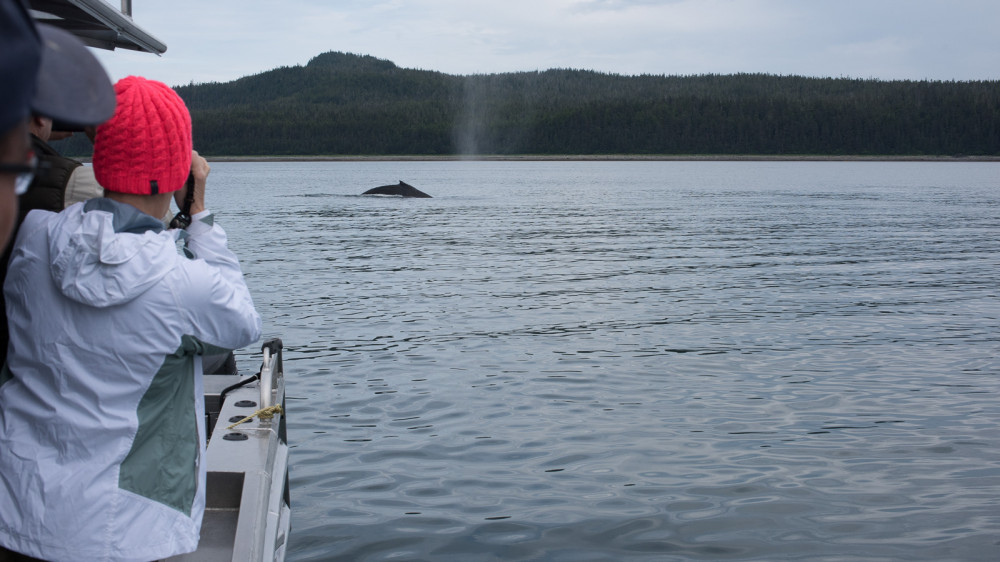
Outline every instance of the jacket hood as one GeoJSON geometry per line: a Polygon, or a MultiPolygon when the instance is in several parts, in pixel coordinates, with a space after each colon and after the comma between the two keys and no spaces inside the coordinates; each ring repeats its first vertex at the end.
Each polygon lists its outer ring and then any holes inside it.
{"type": "Polygon", "coordinates": [[[126,303],[147,291],[170,271],[178,258],[176,242],[179,231],[165,231],[161,222],[131,206],[108,199],[99,198],[71,206],[57,216],[48,228],[49,251],[51,258],[50,270],[53,280],[63,294],[72,300],[95,307],[106,307],[126,303]]]}

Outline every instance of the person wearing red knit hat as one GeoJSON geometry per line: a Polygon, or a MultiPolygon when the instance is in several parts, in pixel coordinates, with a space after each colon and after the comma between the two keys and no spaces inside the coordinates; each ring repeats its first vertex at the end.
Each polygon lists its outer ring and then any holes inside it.
{"type": "Polygon", "coordinates": [[[260,339],[261,324],[235,255],[226,246],[226,235],[203,204],[209,164],[192,149],[190,116],[181,98],[165,84],[130,76],[115,84],[117,103],[113,117],[96,131],[93,167],[106,196],[74,204],[60,213],[36,210],[28,214],[17,237],[4,290],[12,329],[7,361],[0,378],[0,502],[0,543],[10,550],[44,560],[150,561],[195,551],[205,506],[205,441],[202,356],[244,347],[260,339]],[[190,224],[167,230],[160,219],[169,211],[171,197],[181,205],[190,191],[190,224]],[[176,249],[183,236],[186,251],[176,249]]]}

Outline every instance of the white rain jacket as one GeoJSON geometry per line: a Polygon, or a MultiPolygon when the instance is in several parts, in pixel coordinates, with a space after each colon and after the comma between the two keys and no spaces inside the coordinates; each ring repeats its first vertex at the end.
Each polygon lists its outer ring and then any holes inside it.
{"type": "Polygon", "coordinates": [[[187,232],[194,260],[178,253],[176,243],[181,231],[163,230],[160,222],[130,206],[107,199],[94,199],[59,212],[31,211],[20,229],[4,287],[10,328],[9,360],[0,373],[0,545],[45,560],[82,560],[149,561],[196,550],[205,503],[205,436],[201,354],[241,348],[259,340],[262,326],[234,254],[227,249],[225,233],[207,212],[197,214],[187,232]]]}

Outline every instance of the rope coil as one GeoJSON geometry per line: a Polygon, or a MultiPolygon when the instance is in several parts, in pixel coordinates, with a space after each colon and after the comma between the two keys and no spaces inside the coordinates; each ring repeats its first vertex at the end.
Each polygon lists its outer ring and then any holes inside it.
{"type": "Polygon", "coordinates": [[[239,425],[252,420],[255,416],[261,419],[272,419],[275,414],[282,414],[283,412],[281,405],[276,405],[258,410],[243,419],[228,426],[227,429],[232,429],[239,425]]]}

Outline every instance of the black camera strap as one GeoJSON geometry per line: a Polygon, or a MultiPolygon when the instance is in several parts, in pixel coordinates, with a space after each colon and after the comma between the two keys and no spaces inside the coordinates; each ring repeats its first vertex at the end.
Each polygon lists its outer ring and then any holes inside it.
{"type": "Polygon", "coordinates": [[[193,175],[189,175],[186,184],[186,192],[184,201],[181,209],[173,218],[170,223],[170,229],[185,229],[191,224],[192,218],[190,212],[194,199],[195,183],[193,175]]]}

